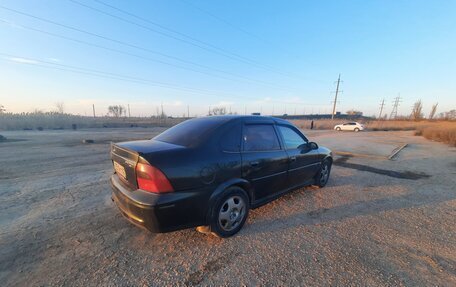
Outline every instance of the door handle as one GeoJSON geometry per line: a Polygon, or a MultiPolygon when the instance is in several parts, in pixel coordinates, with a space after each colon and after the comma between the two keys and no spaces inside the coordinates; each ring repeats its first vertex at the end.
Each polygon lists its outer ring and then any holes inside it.
{"type": "Polygon", "coordinates": [[[290,161],[293,162],[297,161],[296,160],[296,156],[292,156],[291,158],[290,156],[290,161]]]}
{"type": "Polygon", "coordinates": [[[250,165],[253,167],[255,167],[259,165],[259,161],[253,161],[249,163],[251,164],[250,165]]]}

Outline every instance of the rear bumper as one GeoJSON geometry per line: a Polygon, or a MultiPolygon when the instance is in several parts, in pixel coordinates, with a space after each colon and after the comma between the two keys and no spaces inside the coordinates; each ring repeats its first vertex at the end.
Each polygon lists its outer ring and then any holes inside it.
{"type": "Polygon", "coordinates": [[[124,217],[136,226],[143,228],[155,233],[168,232],[205,224],[205,216],[207,208],[202,203],[206,202],[207,206],[207,200],[202,199],[202,193],[197,191],[168,193],[164,194],[156,194],[140,190],[128,190],[119,179],[116,174],[111,177],[112,195],[112,199],[124,217]]]}

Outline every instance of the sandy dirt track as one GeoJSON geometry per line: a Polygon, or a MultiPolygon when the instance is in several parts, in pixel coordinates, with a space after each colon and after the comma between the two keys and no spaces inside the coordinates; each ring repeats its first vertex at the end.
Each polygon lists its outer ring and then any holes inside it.
{"type": "Polygon", "coordinates": [[[329,184],[323,190],[311,187],[295,191],[267,205],[252,211],[246,224],[237,236],[224,240],[201,234],[192,229],[164,234],[152,234],[137,228],[122,218],[110,199],[111,190],[108,181],[112,168],[109,156],[109,141],[151,138],[163,129],[157,128],[149,129],[134,128],[130,129],[99,129],[72,131],[31,131],[1,132],[11,141],[0,143],[0,281],[2,286],[74,285],[79,286],[207,285],[326,286],[330,285],[377,286],[456,286],[456,149],[415,136],[410,132],[362,132],[304,131],[310,139],[337,152],[329,184]],[[386,156],[403,143],[409,144],[393,161],[386,156]],[[82,144],[82,139],[95,139],[95,144],[82,144]]]}

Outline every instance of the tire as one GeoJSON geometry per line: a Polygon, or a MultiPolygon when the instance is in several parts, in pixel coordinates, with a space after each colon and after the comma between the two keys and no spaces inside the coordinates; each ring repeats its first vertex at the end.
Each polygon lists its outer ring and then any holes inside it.
{"type": "Polygon", "coordinates": [[[329,160],[327,159],[322,162],[320,169],[317,174],[316,174],[314,179],[315,183],[315,185],[321,188],[323,188],[327,183],[329,179],[332,164],[331,160],[329,160]]]}
{"type": "Polygon", "coordinates": [[[359,132],[359,128],[355,128],[354,131],[355,132],[359,132]]]}
{"type": "Polygon", "coordinates": [[[339,127],[336,128],[337,131],[341,131],[341,128],[339,127]]]}
{"type": "Polygon", "coordinates": [[[210,228],[212,233],[219,237],[224,238],[232,236],[238,232],[243,226],[248,216],[249,210],[249,202],[248,197],[245,191],[238,187],[229,187],[215,203],[210,220],[210,228]]]}

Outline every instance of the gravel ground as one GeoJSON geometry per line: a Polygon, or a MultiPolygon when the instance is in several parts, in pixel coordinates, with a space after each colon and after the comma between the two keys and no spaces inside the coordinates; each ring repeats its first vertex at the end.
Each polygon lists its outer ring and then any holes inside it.
{"type": "Polygon", "coordinates": [[[224,240],[201,234],[192,229],[165,234],[152,234],[131,225],[120,216],[110,199],[109,175],[113,172],[109,158],[109,141],[150,138],[162,129],[98,129],[74,131],[33,131],[1,132],[9,141],[0,143],[0,280],[2,286],[75,285],[79,286],[130,285],[261,285],[326,286],[331,285],[376,286],[456,286],[456,149],[415,136],[408,132],[367,132],[357,133],[325,131],[307,132],[309,138],[336,151],[336,160],[328,186],[322,189],[311,187],[295,191],[267,205],[252,211],[246,224],[237,236],[224,240]],[[393,161],[386,156],[403,143],[409,144],[393,161]],[[93,139],[95,144],[83,144],[82,139],[93,139]]]}

